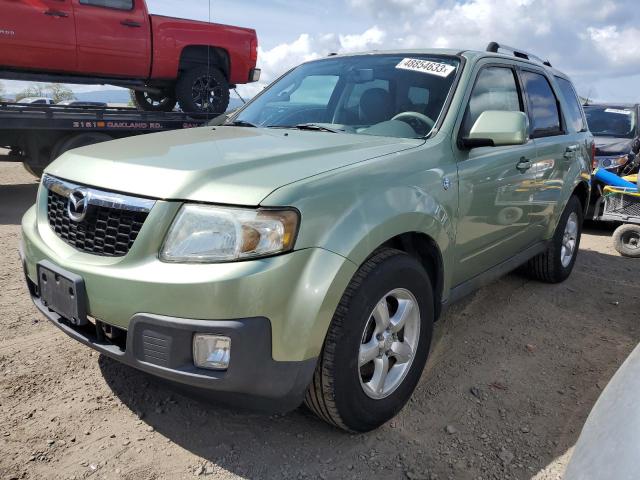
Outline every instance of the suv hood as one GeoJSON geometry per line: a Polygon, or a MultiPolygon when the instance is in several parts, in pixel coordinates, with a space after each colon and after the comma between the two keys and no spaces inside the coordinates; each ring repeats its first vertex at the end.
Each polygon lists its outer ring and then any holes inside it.
{"type": "Polygon", "coordinates": [[[256,206],[275,189],[301,179],[366,160],[417,146],[425,142],[421,139],[404,139],[363,135],[291,130],[238,127],[202,127],[127,138],[72,150],[63,155],[45,170],[49,174],[78,183],[114,191],[161,199],[187,200],[238,205],[256,206]]]}
{"type": "Polygon", "coordinates": [[[596,146],[596,156],[602,156],[615,155],[619,154],[621,155],[630,153],[633,143],[633,139],[610,137],[606,137],[596,136],[594,139],[596,146]]]}

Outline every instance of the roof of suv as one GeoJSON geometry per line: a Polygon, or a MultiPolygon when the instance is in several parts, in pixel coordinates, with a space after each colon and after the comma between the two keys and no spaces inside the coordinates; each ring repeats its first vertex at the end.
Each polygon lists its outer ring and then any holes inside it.
{"type": "Polygon", "coordinates": [[[526,63],[546,70],[556,75],[568,78],[567,75],[553,67],[542,62],[507,54],[497,52],[474,50],[446,49],[441,48],[431,48],[427,49],[406,49],[378,50],[338,54],[330,54],[330,58],[337,57],[344,57],[364,55],[408,55],[412,54],[421,55],[439,55],[462,56],[470,60],[491,57],[503,59],[521,63],[526,63]]]}

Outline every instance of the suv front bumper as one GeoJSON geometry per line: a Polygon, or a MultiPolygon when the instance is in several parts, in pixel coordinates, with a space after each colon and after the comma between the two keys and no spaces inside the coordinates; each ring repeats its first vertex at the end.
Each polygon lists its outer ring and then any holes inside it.
{"type": "MultiPolygon", "coordinates": [[[[22,253],[25,272],[34,303],[56,326],[75,339],[114,359],[161,377],[196,387],[224,392],[233,392],[274,399],[294,399],[299,402],[310,379],[328,327],[339,300],[356,269],[355,264],[336,254],[319,248],[311,248],[260,260],[222,264],[172,264],[161,262],[156,255],[163,235],[140,235],[130,253],[119,259],[101,257],[77,251],[57,237],[44,219],[38,220],[35,207],[24,215],[22,253]],[[74,327],[42,304],[37,289],[37,264],[43,260],[82,278],[86,288],[87,314],[99,323],[120,329],[126,336],[126,343],[119,346],[100,336],[100,328],[74,327]],[[229,336],[232,340],[231,359],[229,369],[221,372],[197,368],[193,365],[192,342],[194,333],[211,333],[229,336]],[[166,357],[154,359],[144,350],[147,336],[153,342],[163,341],[167,347],[166,357]]],[[[167,214],[156,206],[155,214],[167,214]]]]}

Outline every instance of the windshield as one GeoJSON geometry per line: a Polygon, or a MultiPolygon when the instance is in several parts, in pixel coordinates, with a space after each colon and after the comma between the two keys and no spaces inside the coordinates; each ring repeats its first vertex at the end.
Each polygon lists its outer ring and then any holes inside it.
{"type": "Polygon", "coordinates": [[[330,58],[304,64],[292,70],[246,106],[237,116],[232,116],[228,123],[244,126],[295,128],[346,133],[412,138],[423,137],[431,131],[441,113],[454,81],[459,65],[459,59],[449,56],[405,55],[368,55],[330,58]]]}
{"type": "Polygon", "coordinates": [[[606,136],[624,138],[634,138],[636,127],[636,114],[633,108],[629,108],[598,106],[585,106],[584,108],[589,128],[592,133],[596,136],[606,136]]]}

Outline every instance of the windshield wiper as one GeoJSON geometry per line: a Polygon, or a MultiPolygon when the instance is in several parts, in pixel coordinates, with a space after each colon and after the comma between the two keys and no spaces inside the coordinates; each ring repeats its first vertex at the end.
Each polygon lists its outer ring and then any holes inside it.
{"type": "Polygon", "coordinates": [[[312,123],[301,123],[303,124],[291,125],[271,125],[266,128],[292,129],[315,131],[320,131],[334,133],[343,133],[344,131],[331,128],[323,125],[312,123]]]}
{"type": "Polygon", "coordinates": [[[248,127],[257,128],[257,125],[254,124],[250,122],[242,120],[235,120],[235,121],[225,124],[225,126],[233,126],[248,127]]]}

